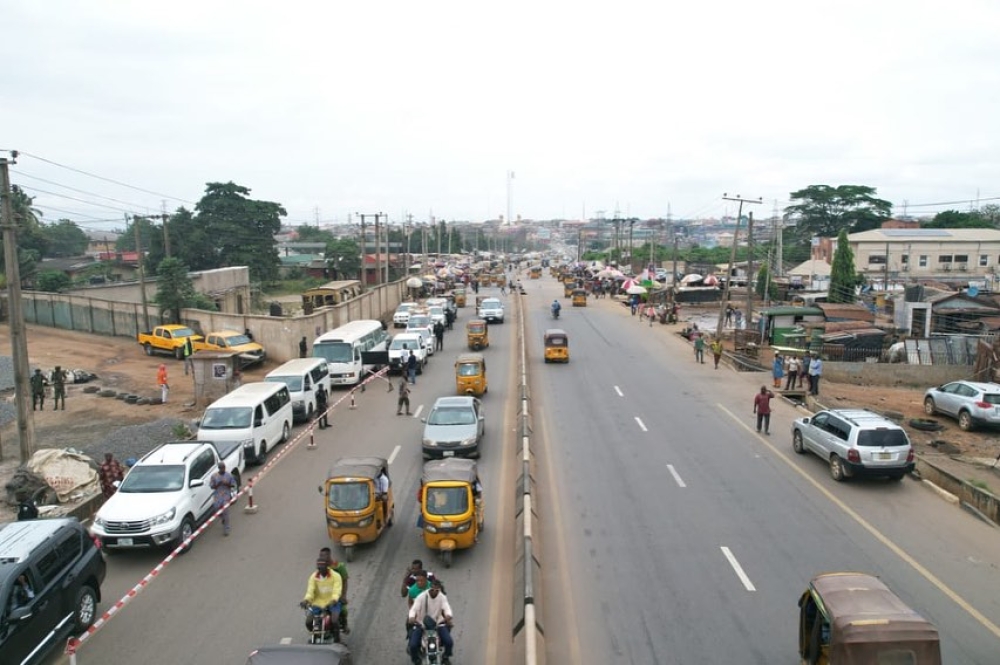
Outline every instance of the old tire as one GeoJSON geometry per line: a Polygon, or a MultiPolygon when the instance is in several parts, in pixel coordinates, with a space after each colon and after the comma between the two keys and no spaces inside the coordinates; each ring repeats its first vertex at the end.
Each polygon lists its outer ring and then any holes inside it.
{"type": "Polygon", "coordinates": [[[958,425],[961,430],[968,431],[974,429],[975,425],[970,413],[967,411],[961,411],[958,416],[958,425]]]}
{"type": "Polygon", "coordinates": [[[832,455],[830,459],[830,473],[834,481],[841,482],[846,479],[846,470],[844,466],[843,461],[838,455],[832,455]]]}
{"type": "Polygon", "coordinates": [[[87,386],[83,388],[83,392],[86,393],[95,393],[99,392],[100,388],[97,386],[87,386]]]}
{"type": "Polygon", "coordinates": [[[908,424],[915,429],[923,431],[940,431],[944,427],[938,421],[930,419],[920,418],[909,419],[908,424]]]}
{"type": "Polygon", "coordinates": [[[76,633],[80,633],[88,629],[94,622],[96,618],[97,604],[97,597],[95,592],[91,587],[84,585],[78,590],[74,604],[74,612],[73,617],[76,633]]]}
{"type": "Polygon", "coordinates": [[[102,390],[98,393],[101,397],[108,398],[116,397],[116,392],[112,390],[102,390]]]}
{"type": "Polygon", "coordinates": [[[924,411],[926,415],[931,416],[935,415],[936,411],[934,401],[932,397],[926,397],[923,403],[924,411]]]}
{"type": "Polygon", "coordinates": [[[800,454],[804,454],[805,451],[803,439],[801,432],[798,430],[793,431],[793,438],[792,445],[794,452],[800,454]]]}
{"type": "Polygon", "coordinates": [[[175,359],[179,360],[183,360],[184,357],[183,352],[183,347],[178,347],[174,349],[174,354],[175,359]]]}
{"type": "Polygon", "coordinates": [[[143,349],[146,355],[148,356],[152,356],[153,354],[153,350],[151,344],[147,342],[143,344],[143,349]]]}

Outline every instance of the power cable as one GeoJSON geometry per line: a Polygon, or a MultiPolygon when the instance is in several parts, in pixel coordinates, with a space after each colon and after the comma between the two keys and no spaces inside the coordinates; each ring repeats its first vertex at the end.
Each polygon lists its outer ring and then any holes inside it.
{"type": "Polygon", "coordinates": [[[104,204],[89,201],[75,197],[50,191],[28,186],[20,185],[23,190],[30,192],[36,192],[74,201],[98,207],[116,211],[117,212],[128,213],[130,209],[124,209],[104,204]]]}
{"type": "Polygon", "coordinates": [[[129,209],[133,209],[147,207],[147,205],[124,201],[92,192],[72,187],[64,184],[49,180],[18,170],[11,171],[20,176],[29,178],[79,193],[103,199],[128,206],[129,209]]]}

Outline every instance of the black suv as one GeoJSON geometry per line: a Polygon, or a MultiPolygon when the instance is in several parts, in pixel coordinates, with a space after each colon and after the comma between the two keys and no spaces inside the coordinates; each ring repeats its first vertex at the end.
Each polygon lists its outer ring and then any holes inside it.
{"type": "Polygon", "coordinates": [[[100,598],[100,586],[105,577],[106,565],[102,554],[80,522],[73,518],[21,521],[0,525],[0,653],[4,653],[3,662],[13,664],[37,663],[68,635],[81,633],[94,623],[100,598]]]}

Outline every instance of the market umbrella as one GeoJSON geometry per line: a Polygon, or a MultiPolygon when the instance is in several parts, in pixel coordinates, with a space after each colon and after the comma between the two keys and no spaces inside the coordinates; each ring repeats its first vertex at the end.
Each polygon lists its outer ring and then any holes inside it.
{"type": "Polygon", "coordinates": [[[713,286],[719,284],[717,277],[714,275],[709,275],[704,278],[703,284],[706,286],[713,286]]]}
{"type": "Polygon", "coordinates": [[[684,276],[681,280],[681,284],[690,284],[696,282],[703,281],[703,276],[696,274],[689,274],[684,276]]]}
{"type": "Polygon", "coordinates": [[[625,289],[626,293],[630,295],[640,294],[646,294],[648,289],[638,284],[634,284],[625,289]]]}
{"type": "Polygon", "coordinates": [[[415,289],[421,288],[423,286],[423,282],[420,278],[414,277],[410,277],[412,278],[407,279],[406,284],[407,287],[415,289]]]}
{"type": "Polygon", "coordinates": [[[621,287],[624,291],[628,292],[632,287],[637,286],[641,287],[641,284],[637,280],[633,279],[627,279],[622,283],[621,287]]]}

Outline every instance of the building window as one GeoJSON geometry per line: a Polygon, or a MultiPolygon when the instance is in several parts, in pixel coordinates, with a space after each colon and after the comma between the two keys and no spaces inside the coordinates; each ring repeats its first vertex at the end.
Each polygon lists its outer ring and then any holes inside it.
{"type": "Polygon", "coordinates": [[[957,263],[968,263],[968,255],[955,255],[953,260],[957,263]]]}
{"type": "Polygon", "coordinates": [[[979,258],[979,266],[982,267],[986,267],[989,265],[988,262],[988,255],[980,255],[979,258]]]}
{"type": "Polygon", "coordinates": [[[902,255],[900,258],[900,263],[904,265],[908,265],[909,263],[909,256],[907,255],[902,255]]]}
{"type": "Polygon", "coordinates": [[[954,261],[952,255],[939,255],[938,260],[939,264],[950,264],[954,261]]]}
{"type": "Polygon", "coordinates": [[[928,267],[928,259],[927,255],[920,255],[919,258],[918,263],[919,267],[924,268],[928,267]]]}
{"type": "Polygon", "coordinates": [[[886,255],[869,255],[868,260],[868,264],[871,265],[875,264],[882,265],[886,264],[886,255]]]}

